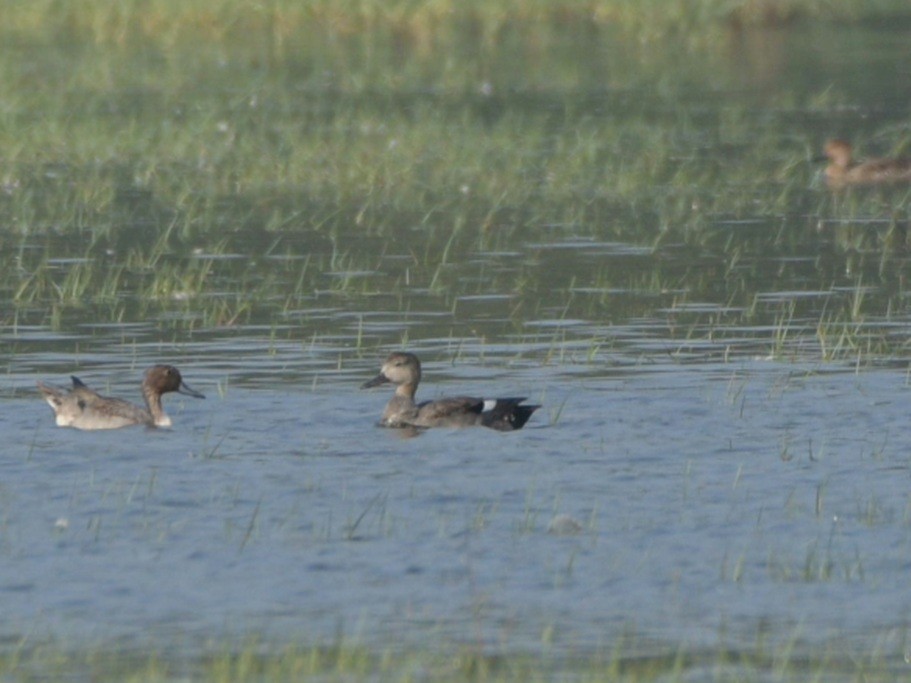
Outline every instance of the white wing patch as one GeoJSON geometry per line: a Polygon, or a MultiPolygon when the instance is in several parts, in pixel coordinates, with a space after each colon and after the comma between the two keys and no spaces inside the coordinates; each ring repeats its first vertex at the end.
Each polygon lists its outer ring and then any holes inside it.
{"type": "Polygon", "coordinates": [[[497,399],[485,399],[483,403],[483,408],[482,412],[488,412],[493,410],[496,406],[498,402],[497,399]]]}

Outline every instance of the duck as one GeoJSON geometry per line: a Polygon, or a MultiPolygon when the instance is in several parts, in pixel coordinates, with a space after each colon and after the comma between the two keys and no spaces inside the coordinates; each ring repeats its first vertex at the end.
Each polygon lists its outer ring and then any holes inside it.
{"type": "Polygon", "coordinates": [[[516,397],[488,399],[464,396],[450,397],[419,403],[415,403],[415,395],[422,376],[420,361],[414,353],[400,351],[391,353],[385,360],[378,375],[362,385],[362,390],[389,383],[395,385],[395,393],[386,406],[379,425],[385,427],[404,428],[457,427],[482,426],[501,431],[511,431],[521,429],[540,406],[523,404],[527,397],[516,397]]]}
{"type": "Polygon", "coordinates": [[[826,183],[833,188],[839,188],[847,186],[871,185],[906,182],[911,182],[911,158],[893,158],[871,159],[861,162],[852,161],[852,145],[843,139],[830,139],[824,146],[824,155],[821,159],[830,161],[825,169],[826,183]]]}
{"type": "Polygon", "coordinates": [[[147,369],[141,386],[146,408],[121,399],[103,396],[90,388],[76,376],[71,376],[72,389],[64,389],[37,382],[38,389],[55,413],[57,426],[88,430],[116,429],[136,425],[144,425],[150,427],[172,427],[172,421],[162,408],[162,395],[169,392],[176,392],[196,398],[205,399],[204,395],[192,389],[184,383],[180,372],[173,365],[159,364],[147,369]]]}

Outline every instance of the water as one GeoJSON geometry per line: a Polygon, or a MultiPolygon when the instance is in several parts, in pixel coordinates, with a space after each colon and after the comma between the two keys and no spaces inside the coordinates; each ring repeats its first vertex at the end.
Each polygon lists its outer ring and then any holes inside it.
{"type": "MultiPolygon", "coordinates": [[[[368,644],[464,642],[531,650],[545,643],[577,649],[604,646],[629,629],[654,641],[713,646],[722,630],[753,644],[760,623],[781,638],[823,642],[837,634],[875,641],[902,629],[909,605],[902,583],[890,579],[907,568],[908,457],[911,441],[903,428],[907,379],[903,371],[852,372],[759,360],[725,364],[667,365],[614,373],[592,366],[523,368],[511,373],[510,387],[544,399],[547,405],[521,434],[438,430],[410,439],[370,425],[386,396],[357,390],[355,382],[331,379],[314,389],[261,389],[238,381],[219,397],[214,372],[196,371],[191,381],[210,395],[207,401],[171,401],[176,428],[169,432],[84,433],[50,428],[50,412],[35,401],[10,400],[6,423],[24,438],[6,450],[2,493],[4,629],[7,638],[53,636],[79,640],[203,644],[215,634],[238,638],[253,631],[274,639],[328,640],[340,632],[368,644]],[[548,525],[557,514],[569,514],[583,526],[577,535],[549,534],[548,525]]],[[[495,391],[497,384],[430,364],[426,396],[445,386],[495,391]]]]}
{"type": "MultiPolygon", "coordinates": [[[[59,288],[80,271],[101,285],[126,262],[114,293],[50,305],[54,289],[4,315],[3,458],[0,468],[0,639],[201,650],[209,643],[261,635],[267,642],[332,642],[340,636],[379,647],[473,643],[513,651],[609,649],[620,635],[645,652],[798,641],[812,645],[834,641],[901,652],[911,605],[903,582],[909,559],[907,313],[904,251],[884,236],[908,211],[904,194],[833,200],[806,169],[783,207],[767,195],[769,185],[702,187],[699,170],[690,181],[642,190],[641,205],[588,186],[578,220],[540,221],[522,205],[501,210],[487,232],[471,233],[452,204],[433,218],[393,202],[370,207],[366,225],[345,217],[324,230],[300,220],[266,230],[244,199],[221,198],[227,231],[168,234],[172,214],[145,193],[119,193],[109,211],[141,232],[93,232],[90,246],[66,233],[2,237],[7,271],[38,272],[36,258],[59,288]],[[521,433],[433,430],[413,438],[375,427],[388,392],[359,390],[389,351],[404,344],[425,360],[424,398],[457,393],[525,395],[544,405],[521,433]],[[206,401],[166,397],[174,430],[89,433],[57,429],[33,387],[37,379],[64,384],[71,372],[105,393],[136,397],[142,369],[163,360],[175,363],[206,401]],[[710,194],[749,194],[738,210],[699,213],[710,194]],[[129,260],[163,237],[174,244],[152,265],[129,260]],[[578,521],[579,533],[552,533],[551,522],[561,514],[578,521]],[[678,195],[682,210],[665,214],[651,205],[678,195]],[[173,267],[173,280],[154,278],[173,267]]],[[[888,128],[899,115],[887,96],[875,112],[760,110],[755,119],[802,140],[821,140],[841,126],[864,132],[888,128]]],[[[712,126],[754,96],[730,90],[681,104],[707,142],[690,163],[699,169],[732,162],[712,126]]],[[[803,64],[850,102],[864,102],[874,84],[859,68],[850,83],[824,59],[805,55],[803,64]]],[[[808,77],[781,66],[755,63],[747,45],[745,73],[784,91],[808,77]]],[[[595,93],[577,121],[564,111],[560,125],[584,127],[612,110],[612,99],[595,93]]],[[[520,92],[481,114],[533,110],[541,99],[520,92]]],[[[79,173],[64,167],[36,173],[49,196],[79,173]]],[[[841,36],[800,28],[785,36],[785,50],[841,36]]],[[[860,31],[854,59],[883,36],[876,27],[860,31]]],[[[733,162],[744,163],[749,147],[738,139],[733,162]]],[[[488,207],[465,209],[480,221],[488,207]]]]}

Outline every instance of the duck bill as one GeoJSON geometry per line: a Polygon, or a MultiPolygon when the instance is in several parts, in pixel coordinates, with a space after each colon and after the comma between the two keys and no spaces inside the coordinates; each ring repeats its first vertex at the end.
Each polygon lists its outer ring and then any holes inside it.
{"type": "Polygon", "coordinates": [[[361,388],[364,389],[370,388],[384,384],[390,381],[382,372],[375,377],[362,385],[361,388]]]}
{"type": "Polygon", "coordinates": [[[191,388],[182,381],[177,391],[179,393],[196,398],[203,399],[206,397],[201,393],[196,391],[191,388]]]}

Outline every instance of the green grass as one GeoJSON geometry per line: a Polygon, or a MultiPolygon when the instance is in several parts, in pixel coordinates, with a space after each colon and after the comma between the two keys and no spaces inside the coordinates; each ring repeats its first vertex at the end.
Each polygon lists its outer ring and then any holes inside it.
{"type": "Polygon", "coordinates": [[[83,679],[145,683],[176,681],[207,681],[215,683],[238,681],[268,682],[318,680],[327,682],[361,680],[497,683],[569,680],[594,683],[609,682],[632,683],[686,681],[704,677],[714,680],[763,681],[772,678],[782,681],[892,681],[903,669],[905,662],[875,649],[862,657],[847,653],[834,644],[823,654],[809,658],[802,654],[797,639],[772,647],[759,635],[755,649],[749,652],[721,649],[713,653],[673,651],[649,656],[637,655],[631,642],[618,642],[616,648],[601,655],[564,658],[547,656],[478,654],[469,648],[446,653],[416,650],[376,652],[362,646],[305,647],[289,645],[272,652],[254,639],[239,648],[211,646],[207,655],[188,659],[163,653],[148,654],[113,652],[101,649],[75,653],[53,645],[21,649],[0,659],[0,673],[5,681],[57,681],[83,679]]]}
{"type": "Polygon", "coordinates": [[[750,25],[780,24],[798,19],[850,20],[904,16],[906,5],[895,0],[870,0],[861,4],[853,0],[739,0],[723,3],[705,0],[507,0],[428,1],[396,0],[381,2],[374,0],[309,0],[305,2],[282,0],[253,4],[232,0],[154,0],[146,2],[123,2],[113,5],[95,0],[71,8],[51,0],[41,0],[31,3],[8,3],[5,28],[13,36],[40,30],[56,37],[119,46],[149,43],[166,48],[193,40],[224,44],[240,40],[258,44],[262,59],[279,58],[294,48],[302,28],[340,40],[353,35],[372,34],[373,40],[364,50],[376,49],[379,36],[394,36],[428,51],[436,41],[468,31],[491,43],[517,25],[546,33],[556,26],[579,23],[621,28],[643,38],[708,29],[717,24],[750,25]]]}

